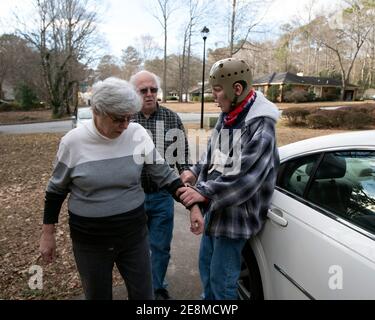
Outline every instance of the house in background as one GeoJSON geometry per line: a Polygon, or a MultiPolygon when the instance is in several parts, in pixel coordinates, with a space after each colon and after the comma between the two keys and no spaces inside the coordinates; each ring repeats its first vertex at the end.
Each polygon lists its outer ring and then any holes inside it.
{"type": "MultiPolygon", "coordinates": [[[[189,92],[189,101],[199,101],[201,100],[202,92],[202,83],[201,83],[196,86],[192,88],[189,92]]],[[[207,98],[212,98],[212,90],[211,85],[207,82],[205,82],[204,89],[204,97],[207,98]]]]}
{"type": "MultiPolygon", "coordinates": [[[[282,73],[272,73],[259,78],[253,81],[253,87],[267,95],[267,92],[271,86],[279,86],[280,94],[277,100],[280,102],[284,102],[284,95],[287,89],[294,91],[300,91],[313,92],[316,98],[323,100],[332,100],[332,97],[339,96],[338,93],[341,88],[341,81],[332,78],[312,77],[307,77],[302,75],[298,75],[288,72],[282,73]]],[[[355,100],[357,97],[359,87],[349,84],[346,89],[345,92],[344,100],[349,101],[355,100]]]]}

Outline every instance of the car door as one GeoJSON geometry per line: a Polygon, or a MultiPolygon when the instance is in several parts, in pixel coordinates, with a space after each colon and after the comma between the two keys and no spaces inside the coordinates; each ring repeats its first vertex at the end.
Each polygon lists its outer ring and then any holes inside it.
{"type": "Polygon", "coordinates": [[[265,297],[273,299],[375,299],[375,218],[375,151],[344,150],[345,152],[320,153],[296,158],[283,163],[280,169],[277,185],[270,210],[268,214],[269,220],[258,237],[262,250],[268,273],[262,275],[269,278],[265,290],[265,297]]]}

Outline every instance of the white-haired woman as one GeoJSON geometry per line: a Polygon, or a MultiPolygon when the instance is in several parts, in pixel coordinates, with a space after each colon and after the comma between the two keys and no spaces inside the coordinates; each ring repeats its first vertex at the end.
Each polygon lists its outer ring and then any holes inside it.
{"type": "Polygon", "coordinates": [[[54,233],[62,203],[70,192],[68,204],[70,232],[72,240],[74,256],[81,279],[86,299],[112,299],[112,271],[115,263],[125,281],[130,299],[152,299],[153,295],[146,216],[144,210],[144,194],[141,184],[141,169],[146,168],[160,186],[166,186],[173,196],[181,185],[181,181],[155,150],[153,143],[146,131],[141,125],[130,122],[132,115],[141,109],[142,102],[132,85],[125,81],[115,78],[109,78],[94,85],[92,99],[93,121],[81,127],[70,131],[61,140],[53,173],[46,190],[44,215],[40,248],[43,259],[47,262],[53,262],[56,248],[54,233]]]}

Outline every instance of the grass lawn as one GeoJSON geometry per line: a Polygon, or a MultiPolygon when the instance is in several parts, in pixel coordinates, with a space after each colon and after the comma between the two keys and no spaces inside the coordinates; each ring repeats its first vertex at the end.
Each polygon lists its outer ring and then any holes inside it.
{"type": "MultiPolygon", "coordinates": [[[[27,123],[32,122],[47,121],[56,120],[52,118],[52,114],[51,110],[45,110],[43,111],[30,111],[26,112],[22,111],[0,112],[0,124],[27,123]]],[[[329,102],[309,103],[293,104],[281,103],[277,104],[280,110],[292,107],[301,107],[314,108],[318,106],[326,106],[324,107],[337,106],[352,105],[375,104],[374,102],[368,101],[366,102],[329,102]]],[[[182,113],[201,113],[201,103],[184,103],[168,102],[165,104],[161,104],[167,107],[174,111],[182,113]]],[[[204,113],[217,113],[221,111],[215,103],[204,103],[204,113]]],[[[69,116],[66,116],[62,119],[69,119],[69,116]]]]}

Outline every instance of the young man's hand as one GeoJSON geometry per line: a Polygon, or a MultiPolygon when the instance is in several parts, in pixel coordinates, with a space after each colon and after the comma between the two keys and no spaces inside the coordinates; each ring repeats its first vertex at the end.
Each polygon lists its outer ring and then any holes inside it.
{"type": "Polygon", "coordinates": [[[196,176],[192,173],[193,172],[189,170],[185,170],[181,173],[180,177],[183,183],[185,184],[194,185],[196,182],[196,176]]]}
{"type": "Polygon", "coordinates": [[[191,225],[190,229],[193,234],[197,235],[201,234],[204,230],[204,219],[201,213],[200,209],[198,205],[194,205],[190,210],[190,221],[191,225]]]}

